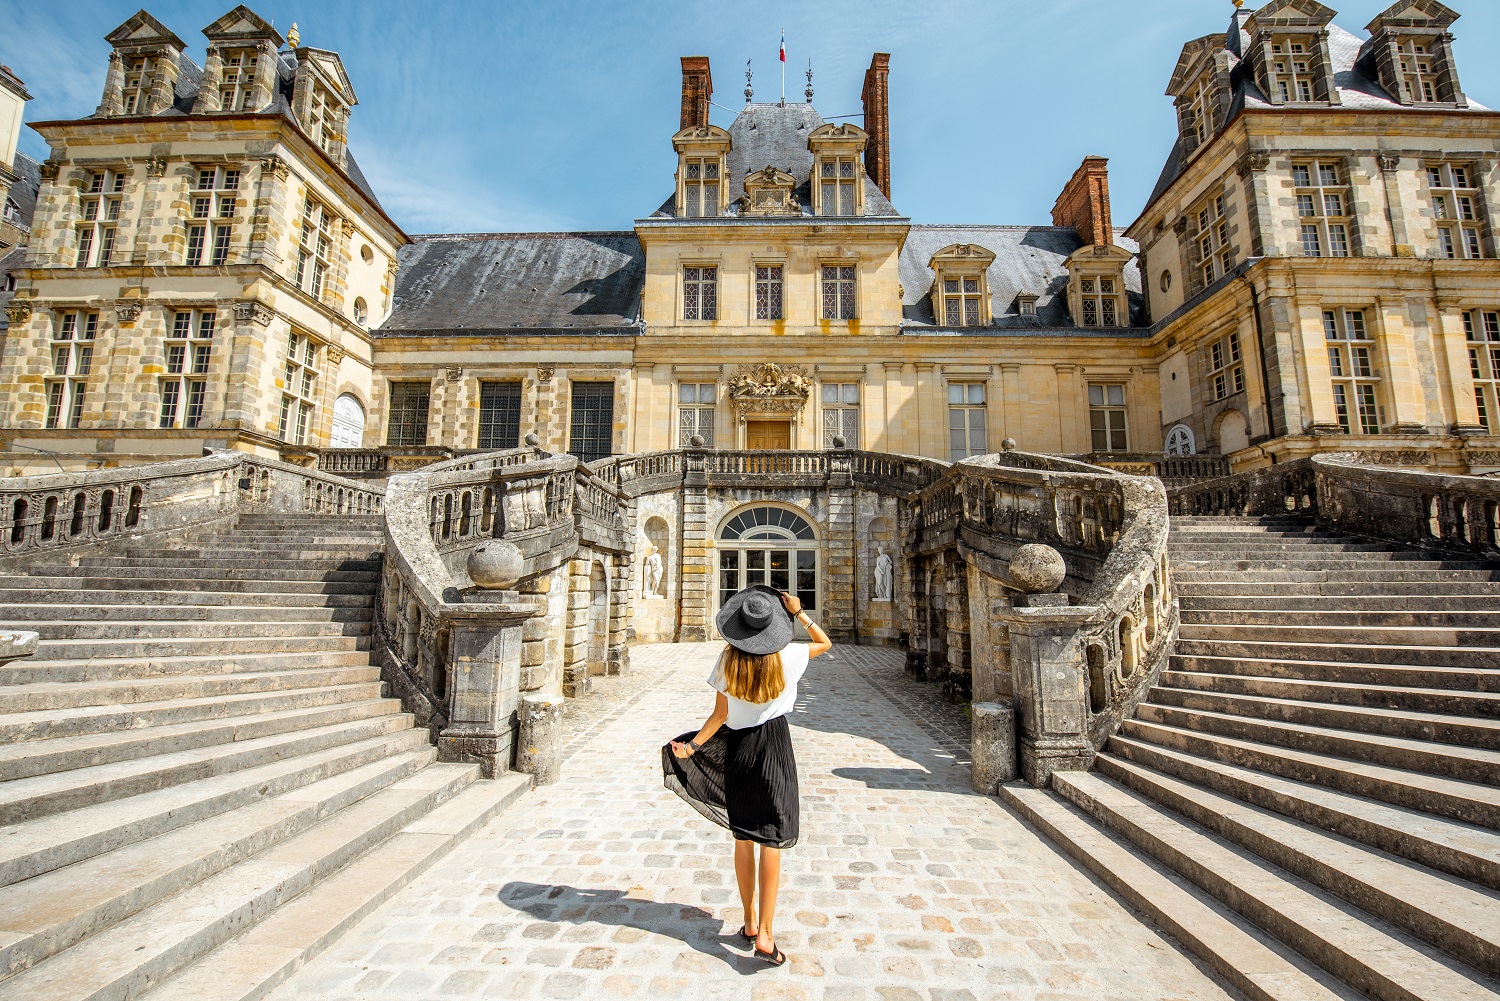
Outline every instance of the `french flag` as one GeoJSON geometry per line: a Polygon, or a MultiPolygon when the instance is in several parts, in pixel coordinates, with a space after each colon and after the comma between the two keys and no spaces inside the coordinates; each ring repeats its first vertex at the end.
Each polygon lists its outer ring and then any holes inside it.
{"type": "Polygon", "coordinates": [[[786,62],[785,40],[784,29],[781,32],[781,40],[780,45],[779,58],[782,63],[786,62]]]}

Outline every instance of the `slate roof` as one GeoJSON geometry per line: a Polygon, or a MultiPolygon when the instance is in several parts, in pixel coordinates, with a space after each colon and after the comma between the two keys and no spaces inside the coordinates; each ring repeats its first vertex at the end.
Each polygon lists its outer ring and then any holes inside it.
{"type": "MultiPolygon", "coordinates": [[[[1081,334],[1084,330],[1073,326],[1066,309],[1068,275],[1065,260],[1084,245],[1074,229],[1049,226],[1000,226],[912,225],[899,258],[899,272],[903,290],[903,325],[908,328],[937,327],[930,298],[934,275],[928,263],[936,252],[952,244],[971,244],[984,247],[997,255],[987,271],[994,328],[1016,330],[1064,327],[1081,334]],[[1018,293],[1037,294],[1036,316],[1020,316],[1015,301],[1018,293]]],[[[1144,326],[1146,305],[1137,268],[1133,261],[1123,269],[1133,326],[1144,326]]],[[[1117,233],[1115,244],[1135,254],[1139,246],[1117,233]]],[[[982,334],[993,328],[958,328],[969,334],[982,334]]]]}
{"type": "Polygon", "coordinates": [[[22,226],[29,229],[34,215],[40,182],[40,163],[21,152],[17,152],[11,169],[18,179],[11,187],[8,199],[15,203],[19,212],[22,226]]]}
{"type": "Polygon", "coordinates": [[[567,332],[571,328],[595,332],[635,333],[645,273],[645,255],[635,234],[630,232],[447,235],[415,237],[413,243],[401,249],[392,314],[376,333],[389,336],[426,331],[451,335],[486,333],[522,334],[531,331],[567,332]]]}
{"type": "MultiPolygon", "coordinates": [[[[804,215],[811,216],[810,179],[814,161],[806,139],[811,132],[826,123],[810,103],[753,103],[745,106],[728,129],[732,144],[727,160],[731,217],[738,214],[737,201],[745,196],[744,177],[771,165],[790,174],[796,180],[794,191],[801,204],[804,215]]],[[[897,211],[870,178],[865,177],[865,216],[899,216],[897,211]]],[[[673,194],[652,217],[674,217],[675,198],[673,194]]]]}
{"type": "Polygon", "coordinates": [[[23,245],[15,247],[8,251],[0,254],[0,332],[4,332],[8,327],[8,320],[3,310],[13,297],[14,293],[6,290],[5,277],[9,271],[24,267],[26,262],[27,247],[23,245]]]}

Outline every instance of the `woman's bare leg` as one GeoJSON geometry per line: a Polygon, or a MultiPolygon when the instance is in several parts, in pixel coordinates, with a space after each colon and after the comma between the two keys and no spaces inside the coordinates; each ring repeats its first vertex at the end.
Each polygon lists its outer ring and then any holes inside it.
{"type": "Polygon", "coordinates": [[[758,932],[756,948],[765,953],[774,953],[773,919],[779,887],[780,863],[780,850],[772,847],[762,846],[760,850],[759,880],[760,906],[758,932]]]}
{"type": "Polygon", "coordinates": [[[742,902],[744,918],[743,930],[754,935],[758,928],[754,906],[756,879],[755,852],[755,843],[747,840],[736,840],[734,857],[736,877],[742,902]]]}

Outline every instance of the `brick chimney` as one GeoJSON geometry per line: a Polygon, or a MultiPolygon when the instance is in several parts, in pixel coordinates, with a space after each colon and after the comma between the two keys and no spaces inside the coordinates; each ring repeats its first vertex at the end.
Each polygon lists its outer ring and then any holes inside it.
{"type": "Polygon", "coordinates": [[[1074,228],[1084,243],[1094,245],[1110,245],[1114,243],[1108,185],[1107,159],[1099,156],[1087,156],[1068,182],[1057,199],[1052,211],[1053,226],[1074,228]]]}
{"type": "Polygon", "coordinates": [[[889,78],[889,53],[875,53],[865,75],[861,98],[864,111],[864,127],[869,136],[865,152],[865,166],[867,174],[886,197],[890,198],[889,119],[888,76],[889,78]]]}
{"type": "Polygon", "coordinates": [[[709,125],[709,104],[712,93],[712,87],[709,58],[702,56],[681,56],[682,84],[680,129],[709,125]]]}

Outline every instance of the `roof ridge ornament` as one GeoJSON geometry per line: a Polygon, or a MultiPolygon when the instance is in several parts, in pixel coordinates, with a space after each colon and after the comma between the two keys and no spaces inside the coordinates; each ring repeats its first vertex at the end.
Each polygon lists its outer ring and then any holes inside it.
{"type": "Polygon", "coordinates": [[[287,34],[286,39],[289,48],[294,49],[298,48],[300,43],[300,33],[297,23],[294,21],[291,27],[287,34]]]}
{"type": "Polygon", "coordinates": [[[814,92],[812,83],[813,77],[813,73],[810,56],[806,73],[807,85],[805,91],[806,103],[811,104],[814,92]]]}
{"type": "Polygon", "coordinates": [[[753,94],[753,89],[751,59],[747,59],[746,68],[745,72],[746,84],[744,91],[745,102],[747,106],[752,102],[753,94]]]}

